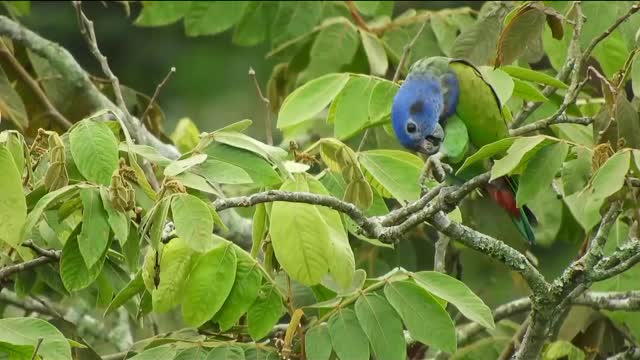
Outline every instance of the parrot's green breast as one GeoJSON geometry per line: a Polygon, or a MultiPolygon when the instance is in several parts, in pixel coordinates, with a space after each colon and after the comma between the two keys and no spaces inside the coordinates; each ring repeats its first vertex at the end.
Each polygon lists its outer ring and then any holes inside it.
{"type": "Polygon", "coordinates": [[[456,75],[458,79],[460,90],[459,101],[456,110],[457,115],[466,125],[471,142],[478,148],[490,143],[492,143],[509,136],[508,128],[501,110],[502,106],[494,90],[484,79],[479,71],[471,64],[462,60],[450,60],[448,66],[456,75]]]}

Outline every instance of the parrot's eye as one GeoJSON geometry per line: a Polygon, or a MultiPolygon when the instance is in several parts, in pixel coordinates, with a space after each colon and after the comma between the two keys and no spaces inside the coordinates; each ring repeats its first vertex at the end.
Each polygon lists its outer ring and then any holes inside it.
{"type": "Polygon", "coordinates": [[[413,103],[410,108],[410,112],[413,114],[421,113],[422,112],[424,107],[424,103],[421,101],[417,101],[413,103]]]}
{"type": "Polygon", "coordinates": [[[414,133],[417,129],[417,127],[415,123],[411,122],[408,122],[406,128],[408,133],[414,133]]]}

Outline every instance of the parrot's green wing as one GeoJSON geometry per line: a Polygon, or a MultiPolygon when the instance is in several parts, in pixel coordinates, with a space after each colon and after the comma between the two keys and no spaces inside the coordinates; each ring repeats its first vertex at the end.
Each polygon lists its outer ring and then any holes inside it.
{"type": "Polygon", "coordinates": [[[483,77],[478,69],[470,63],[464,60],[450,59],[449,66],[457,76],[460,89],[459,101],[456,110],[457,115],[466,125],[469,135],[472,144],[478,148],[509,136],[507,125],[502,113],[502,106],[495,91],[483,77]]]}

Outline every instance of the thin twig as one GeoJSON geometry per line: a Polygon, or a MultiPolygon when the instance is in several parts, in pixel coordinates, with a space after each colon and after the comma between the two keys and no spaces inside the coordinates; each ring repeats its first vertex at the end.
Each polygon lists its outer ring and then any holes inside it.
{"type": "Polygon", "coordinates": [[[399,61],[396,71],[392,80],[394,83],[398,81],[403,68],[414,46],[418,39],[421,35],[425,28],[428,20],[425,20],[417,32],[409,43],[404,47],[403,52],[399,61]]]}
{"type": "Polygon", "coordinates": [[[169,79],[170,78],[172,74],[176,72],[176,68],[175,67],[171,67],[169,71],[164,78],[157,86],[146,108],[142,114],[140,118],[143,122],[146,117],[148,113],[151,109],[153,104],[156,100],[162,88],[169,79]]]}
{"type": "Polygon", "coordinates": [[[68,130],[72,125],[72,123],[58,111],[41,88],[38,82],[32,78],[26,70],[17,60],[6,46],[4,42],[0,40],[0,56],[6,59],[22,80],[33,93],[38,101],[52,117],[64,130],[68,130]]]}
{"type": "Polygon", "coordinates": [[[369,28],[364,20],[359,13],[359,12],[353,1],[354,0],[346,0],[345,2],[353,19],[357,26],[367,31],[370,31],[369,28]]]}
{"type": "Polygon", "coordinates": [[[31,360],[35,360],[37,357],[38,352],[42,343],[44,339],[42,337],[38,337],[36,345],[34,351],[32,355],[31,360]]]}
{"type": "Polygon", "coordinates": [[[250,67],[248,74],[252,79],[254,83],[256,90],[257,94],[260,99],[265,105],[266,117],[265,128],[267,144],[269,145],[273,145],[273,133],[272,128],[271,115],[270,100],[263,95],[262,91],[257,79],[256,74],[254,69],[250,67]]]}

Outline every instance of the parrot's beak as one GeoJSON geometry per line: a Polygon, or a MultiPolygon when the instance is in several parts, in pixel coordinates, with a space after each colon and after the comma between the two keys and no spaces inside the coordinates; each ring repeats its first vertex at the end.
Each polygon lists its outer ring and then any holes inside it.
{"type": "Polygon", "coordinates": [[[426,136],[420,144],[418,151],[428,156],[430,156],[438,152],[440,148],[442,142],[444,138],[444,131],[439,122],[431,135],[426,136]]]}

